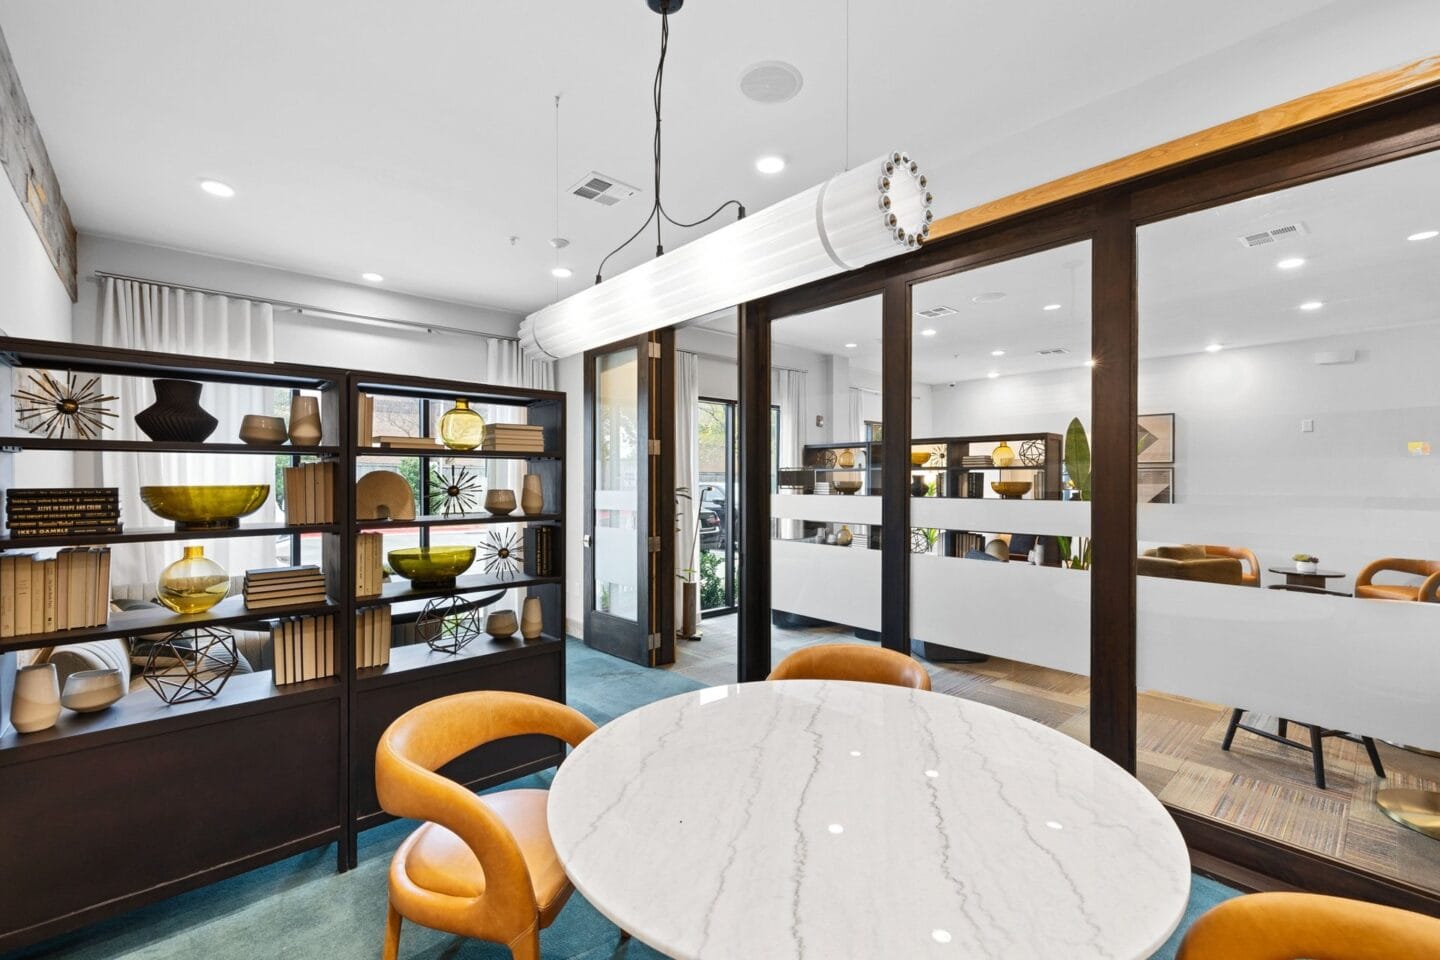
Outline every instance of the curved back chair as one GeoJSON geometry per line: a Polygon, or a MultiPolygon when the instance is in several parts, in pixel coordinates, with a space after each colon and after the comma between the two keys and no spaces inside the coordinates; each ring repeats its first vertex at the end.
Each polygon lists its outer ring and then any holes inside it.
{"type": "Polygon", "coordinates": [[[1260,587],[1260,569],[1258,559],[1254,552],[1248,548],[1223,545],[1207,545],[1202,546],[1205,554],[1209,558],[1231,558],[1241,561],[1242,565],[1241,584],[1247,586],[1260,587]]]}
{"type": "Polygon", "coordinates": [[[1420,960],[1440,956],[1440,919],[1377,904],[1334,897],[1297,893],[1258,893],[1230,899],[1211,909],[1192,925],[1179,948],[1176,960],[1293,960],[1299,956],[1322,960],[1420,960]]]}
{"type": "Polygon", "coordinates": [[[783,659],[768,676],[767,680],[803,679],[863,681],[927,690],[931,689],[930,678],[924,667],[908,656],[888,649],[861,644],[820,644],[794,651],[783,659]]]}
{"type": "Polygon", "coordinates": [[[1367,565],[1355,579],[1355,596],[1359,598],[1430,602],[1440,602],[1440,561],[1431,560],[1396,558],[1382,558],[1367,565]],[[1391,571],[1409,574],[1426,578],[1421,584],[1373,584],[1374,575],[1384,571],[1391,571]]]}
{"type": "Polygon", "coordinates": [[[376,750],[376,787],[382,809],[395,816],[426,821],[401,844],[390,863],[384,960],[397,958],[402,917],[436,930],[507,945],[516,960],[539,960],[539,931],[553,921],[573,890],[549,838],[545,789],[511,790],[480,796],[434,771],[480,745],[525,733],[549,735],[577,747],[597,727],[579,712],[554,701],[515,692],[481,691],[452,695],[417,706],[396,719],[382,736],[376,750]]]}

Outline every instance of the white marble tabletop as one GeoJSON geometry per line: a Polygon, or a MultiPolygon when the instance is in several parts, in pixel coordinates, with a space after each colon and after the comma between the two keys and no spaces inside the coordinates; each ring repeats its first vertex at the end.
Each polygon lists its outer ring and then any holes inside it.
{"type": "Polygon", "coordinates": [[[1080,743],[1026,718],[953,696],[880,685],[845,682],[785,681],[714,687],[652,703],[604,725],[562,764],[549,793],[549,825],[557,852],[575,886],[597,909],[640,940],[679,960],[810,958],[1144,958],[1160,947],[1184,915],[1191,870],[1184,841],[1164,808],[1136,779],[1080,743]]]}

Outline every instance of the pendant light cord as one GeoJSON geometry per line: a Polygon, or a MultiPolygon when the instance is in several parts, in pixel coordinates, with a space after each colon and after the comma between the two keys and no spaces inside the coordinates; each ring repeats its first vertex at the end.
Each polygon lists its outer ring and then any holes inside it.
{"type": "Polygon", "coordinates": [[[661,29],[659,57],[652,87],[652,96],[655,121],[653,141],[653,178],[654,200],[646,219],[632,235],[603,258],[596,272],[595,281],[597,285],[602,282],[604,269],[609,259],[635,241],[654,221],[656,233],[656,258],[664,254],[662,221],[667,221],[676,227],[689,228],[704,224],[732,205],[737,208],[737,219],[744,219],[746,209],[741,201],[727,200],[708,215],[698,220],[687,222],[674,219],[665,209],[661,200],[662,166],[662,109],[664,68],[668,50],[669,24],[669,2],[661,4],[661,29]]]}

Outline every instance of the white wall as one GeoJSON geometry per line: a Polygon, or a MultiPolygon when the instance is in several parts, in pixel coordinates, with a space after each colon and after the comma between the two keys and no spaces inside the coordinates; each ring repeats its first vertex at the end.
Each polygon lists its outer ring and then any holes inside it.
{"type": "MultiPolygon", "coordinates": [[[[63,342],[71,340],[71,304],[68,295],[19,199],[7,186],[0,186],[0,330],[10,336],[63,342]]],[[[0,458],[14,463],[14,477],[0,477],[0,485],[35,486],[67,485],[74,480],[70,454],[55,452],[30,452],[17,457],[0,458]]],[[[8,388],[4,392],[1,433],[11,432],[12,408],[8,388]]]]}
{"type": "MultiPolygon", "coordinates": [[[[92,276],[98,270],[166,282],[289,301],[372,316],[468,329],[504,336],[515,336],[521,316],[503,311],[407,295],[375,286],[344,283],[258,265],[106,237],[81,234],[79,246],[80,296],[74,308],[74,333],[76,341],[95,342],[101,289],[92,276]]],[[[479,338],[368,326],[280,311],[276,312],[276,360],[466,380],[484,379],[485,349],[479,338]]]]}

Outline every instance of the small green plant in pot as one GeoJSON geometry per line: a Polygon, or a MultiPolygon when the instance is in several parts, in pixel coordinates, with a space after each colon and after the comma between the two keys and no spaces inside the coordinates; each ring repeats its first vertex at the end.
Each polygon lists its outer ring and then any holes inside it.
{"type": "MultiPolygon", "coordinates": [[[[1090,502],[1092,489],[1091,454],[1087,435],[1080,419],[1073,418],[1065,433],[1063,459],[1070,483],[1082,501],[1090,502]]],[[[1057,542],[1063,562],[1067,562],[1072,569],[1088,569],[1092,559],[1090,538],[1059,536],[1057,542]]]]}
{"type": "Polygon", "coordinates": [[[1296,553],[1292,557],[1297,572],[1307,574],[1313,574],[1318,571],[1319,557],[1308,553],[1296,553]]]}

